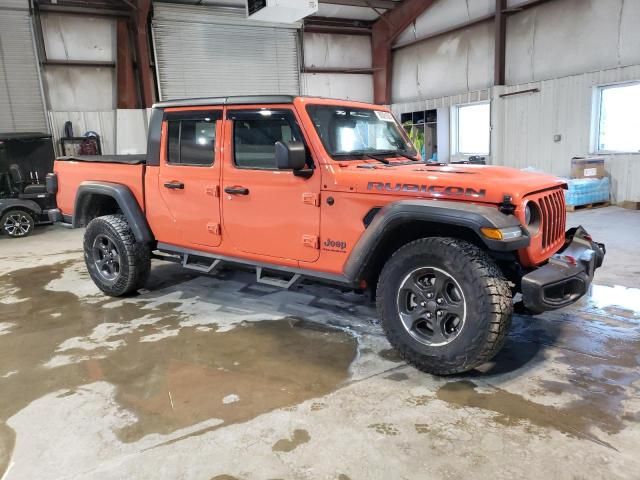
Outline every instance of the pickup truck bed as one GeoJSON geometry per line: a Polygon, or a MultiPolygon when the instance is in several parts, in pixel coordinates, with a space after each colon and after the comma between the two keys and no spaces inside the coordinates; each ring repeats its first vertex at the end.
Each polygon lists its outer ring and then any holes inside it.
{"type": "Polygon", "coordinates": [[[54,171],[58,179],[58,188],[57,201],[58,207],[62,212],[70,214],[74,212],[77,191],[81,183],[94,181],[111,182],[126,186],[130,189],[141,208],[145,206],[143,190],[146,155],[111,155],[109,156],[71,156],[58,158],[54,165],[54,171]],[[109,164],[109,167],[96,168],[96,163],[109,164]]]}

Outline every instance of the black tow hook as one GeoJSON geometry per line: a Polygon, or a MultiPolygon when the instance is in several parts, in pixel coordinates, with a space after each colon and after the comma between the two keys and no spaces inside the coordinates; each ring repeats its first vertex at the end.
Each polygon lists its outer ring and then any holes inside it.
{"type": "Polygon", "coordinates": [[[502,203],[499,204],[499,210],[504,214],[509,215],[513,215],[515,211],[516,207],[512,202],[512,197],[509,195],[504,195],[502,203]]]}

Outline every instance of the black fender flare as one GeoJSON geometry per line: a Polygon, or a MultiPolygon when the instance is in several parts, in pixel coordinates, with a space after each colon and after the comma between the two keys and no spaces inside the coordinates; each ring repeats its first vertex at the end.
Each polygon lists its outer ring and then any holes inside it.
{"type": "Polygon", "coordinates": [[[398,227],[411,222],[419,221],[465,228],[475,233],[484,243],[488,250],[503,252],[508,252],[527,247],[531,241],[527,230],[523,228],[521,237],[507,240],[494,240],[486,238],[479,230],[484,227],[495,228],[504,228],[520,226],[520,221],[513,215],[504,214],[495,206],[483,205],[451,201],[429,200],[403,200],[388,204],[377,213],[352,250],[345,264],[344,273],[347,278],[354,280],[358,280],[371,259],[375,254],[378,247],[388,233],[398,227]]]}
{"type": "Polygon", "coordinates": [[[154,240],[154,236],[150,228],[145,215],[138,202],[129,188],[124,185],[110,182],[94,181],[82,181],[76,193],[73,221],[73,227],[78,229],[79,225],[81,212],[85,196],[92,194],[107,196],[113,198],[116,202],[127,220],[133,234],[137,241],[143,243],[149,243],[154,240]]]}
{"type": "Polygon", "coordinates": [[[6,198],[4,199],[0,199],[0,217],[8,210],[13,209],[11,208],[25,209],[30,211],[37,215],[42,215],[42,209],[35,201],[27,199],[22,199],[6,198]]]}

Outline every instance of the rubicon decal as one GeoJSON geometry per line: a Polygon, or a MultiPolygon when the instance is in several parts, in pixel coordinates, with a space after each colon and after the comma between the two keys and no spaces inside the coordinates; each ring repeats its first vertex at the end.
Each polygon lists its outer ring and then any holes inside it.
{"type": "Polygon", "coordinates": [[[323,243],[323,250],[333,251],[337,251],[342,252],[346,251],[347,245],[348,244],[344,241],[326,239],[323,243]]]}
{"type": "Polygon", "coordinates": [[[486,196],[486,189],[475,189],[468,187],[452,186],[426,185],[397,183],[393,184],[389,182],[368,182],[367,190],[371,190],[399,192],[428,193],[434,195],[465,196],[478,198],[486,196]]]}

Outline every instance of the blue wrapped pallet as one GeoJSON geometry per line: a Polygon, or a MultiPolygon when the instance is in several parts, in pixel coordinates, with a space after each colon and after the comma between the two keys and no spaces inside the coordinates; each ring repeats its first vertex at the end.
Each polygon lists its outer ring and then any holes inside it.
{"type": "Polygon", "coordinates": [[[568,190],[565,190],[565,197],[566,205],[572,207],[609,201],[610,189],[610,181],[607,176],[602,178],[591,178],[567,179],[568,190]]]}

